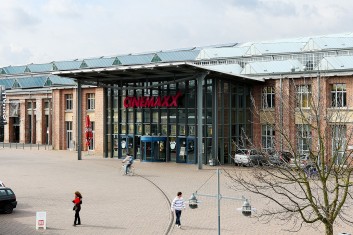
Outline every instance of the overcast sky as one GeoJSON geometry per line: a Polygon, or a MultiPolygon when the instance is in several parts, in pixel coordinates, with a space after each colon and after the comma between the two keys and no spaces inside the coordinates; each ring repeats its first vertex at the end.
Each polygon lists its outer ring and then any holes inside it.
{"type": "Polygon", "coordinates": [[[1,0],[0,9],[0,67],[12,65],[23,65],[31,63],[45,63],[53,61],[79,59],[132,53],[136,53],[238,42],[256,41],[349,32],[353,31],[352,27],[353,17],[352,11],[353,5],[353,0],[197,0],[22,0],[1,0]]]}

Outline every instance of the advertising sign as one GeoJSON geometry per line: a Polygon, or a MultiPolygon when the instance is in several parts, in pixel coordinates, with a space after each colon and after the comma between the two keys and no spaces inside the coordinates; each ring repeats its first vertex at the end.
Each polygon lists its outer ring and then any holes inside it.
{"type": "Polygon", "coordinates": [[[179,92],[177,92],[177,94],[173,96],[148,96],[150,97],[144,96],[139,97],[131,96],[127,96],[124,100],[124,107],[127,108],[142,108],[147,107],[145,108],[158,107],[178,107],[178,102],[179,98],[183,95],[179,92]]]}
{"type": "Polygon", "coordinates": [[[0,125],[5,125],[7,124],[6,109],[6,97],[5,88],[2,86],[0,86],[0,125]]]}
{"type": "Polygon", "coordinates": [[[46,212],[36,212],[36,230],[38,230],[40,228],[46,229],[46,212]]]}

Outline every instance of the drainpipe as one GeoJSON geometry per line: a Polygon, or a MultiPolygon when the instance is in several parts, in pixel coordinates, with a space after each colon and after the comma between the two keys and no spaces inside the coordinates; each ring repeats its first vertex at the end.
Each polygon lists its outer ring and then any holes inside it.
{"type": "Polygon", "coordinates": [[[77,140],[77,144],[78,160],[82,160],[82,156],[81,158],[82,152],[82,145],[81,147],[82,141],[82,129],[81,131],[82,125],[82,91],[81,82],[78,78],[77,83],[77,109],[76,107],[77,113],[77,136],[78,136],[77,140]]]}
{"type": "MultiPolygon", "coordinates": [[[[281,73],[280,80],[280,128],[282,131],[283,133],[283,89],[282,80],[283,76],[281,73]]],[[[280,139],[280,149],[282,153],[283,151],[283,134],[282,132],[280,139]]]]}

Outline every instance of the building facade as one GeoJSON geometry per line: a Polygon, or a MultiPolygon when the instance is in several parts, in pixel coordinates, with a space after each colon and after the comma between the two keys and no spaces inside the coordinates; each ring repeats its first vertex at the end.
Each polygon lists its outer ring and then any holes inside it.
{"type": "MultiPolygon", "coordinates": [[[[317,146],[318,138],[314,133],[309,113],[314,110],[313,100],[319,101],[321,116],[335,116],[338,111],[347,115],[346,119],[330,119],[329,124],[320,122],[330,134],[324,141],[329,148],[336,149],[337,141],[342,143],[342,134],[347,134],[351,128],[352,102],[349,95],[352,90],[353,52],[353,33],[262,42],[237,43],[225,45],[141,54],[134,54],[61,62],[54,62],[36,67],[32,65],[0,68],[0,83],[5,84],[5,79],[13,79],[17,81],[26,76],[36,74],[66,78],[77,83],[69,85],[65,84],[51,84],[45,90],[42,86],[26,88],[14,84],[6,89],[6,108],[7,124],[3,126],[3,137],[5,142],[17,141],[22,142],[47,143],[52,145],[54,149],[77,149],[78,151],[90,149],[106,157],[123,157],[129,153],[144,161],[171,161],[180,163],[207,164],[209,160],[215,160],[222,164],[230,163],[237,148],[254,147],[269,150],[291,151],[303,154],[308,153],[317,146]],[[85,143],[85,121],[88,114],[94,136],[89,148],[85,143]]],[[[348,138],[343,138],[344,144],[340,148],[344,159],[344,150],[353,143],[348,138]]]]}

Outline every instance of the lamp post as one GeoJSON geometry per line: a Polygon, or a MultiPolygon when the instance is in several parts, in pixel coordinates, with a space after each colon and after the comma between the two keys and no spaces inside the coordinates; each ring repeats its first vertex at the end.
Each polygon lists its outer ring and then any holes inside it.
{"type": "Polygon", "coordinates": [[[220,194],[220,171],[218,168],[216,172],[217,174],[217,194],[215,195],[203,194],[197,193],[197,191],[193,193],[189,200],[189,208],[194,209],[198,208],[198,204],[199,202],[196,197],[197,196],[201,196],[217,198],[218,218],[218,235],[220,235],[221,228],[220,211],[220,200],[224,198],[224,199],[228,199],[242,201],[244,202],[241,209],[243,215],[246,216],[250,216],[253,210],[255,210],[256,209],[252,208],[249,202],[244,196],[238,197],[232,197],[224,196],[220,194]]]}

